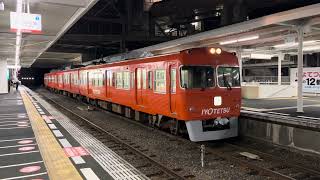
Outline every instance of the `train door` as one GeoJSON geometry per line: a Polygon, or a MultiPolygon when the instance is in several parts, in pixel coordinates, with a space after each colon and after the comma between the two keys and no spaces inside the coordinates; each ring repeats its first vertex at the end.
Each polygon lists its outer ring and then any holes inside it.
{"type": "Polygon", "coordinates": [[[110,70],[106,70],[105,74],[106,76],[105,75],[106,79],[105,77],[106,84],[105,82],[106,86],[106,97],[108,98],[112,98],[109,96],[111,96],[110,92],[110,88],[112,85],[112,72],[110,70]]]}
{"type": "Polygon", "coordinates": [[[170,79],[170,90],[169,92],[170,96],[169,94],[170,102],[170,109],[171,113],[175,113],[176,111],[176,92],[177,76],[176,67],[172,65],[171,64],[169,69],[170,77],[169,75],[170,79]]]}
{"type": "Polygon", "coordinates": [[[89,74],[90,76],[89,71],[87,71],[86,83],[87,93],[89,96],[90,92],[90,79],[89,74]]]}
{"type": "Polygon", "coordinates": [[[144,103],[144,98],[146,91],[147,84],[146,80],[147,75],[146,70],[145,68],[137,68],[136,71],[136,76],[135,74],[136,80],[136,86],[135,84],[136,90],[136,101],[138,105],[143,105],[144,103]]]}

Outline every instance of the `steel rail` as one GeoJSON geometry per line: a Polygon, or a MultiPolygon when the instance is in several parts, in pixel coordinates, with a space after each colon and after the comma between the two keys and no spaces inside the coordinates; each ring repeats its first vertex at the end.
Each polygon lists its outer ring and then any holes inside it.
{"type": "Polygon", "coordinates": [[[78,117],[80,119],[88,124],[92,127],[104,133],[113,139],[117,141],[128,148],[142,156],[158,166],[161,170],[162,171],[168,175],[174,177],[175,179],[182,180],[187,179],[182,176],[181,176],[172,170],[168,168],[164,165],[150,157],[144,153],[125,142],[119,138],[115,136],[111,133],[107,131],[103,128],[98,125],[97,125],[86,118],[79,115],[73,112],[67,108],[55,101],[50,98],[46,97],[43,97],[46,99],[50,101],[56,105],[74,116],[78,117]]]}

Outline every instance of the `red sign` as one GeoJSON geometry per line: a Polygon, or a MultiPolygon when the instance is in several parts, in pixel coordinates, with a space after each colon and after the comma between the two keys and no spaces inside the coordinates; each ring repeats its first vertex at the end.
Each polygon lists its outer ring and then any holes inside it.
{"type": "Polygon", "coordinates": [[[64,148],[64,150],[65,154],[69,157],[84,156],[89,155],[89,153],[82,147],[68,147],[64,148]]]}

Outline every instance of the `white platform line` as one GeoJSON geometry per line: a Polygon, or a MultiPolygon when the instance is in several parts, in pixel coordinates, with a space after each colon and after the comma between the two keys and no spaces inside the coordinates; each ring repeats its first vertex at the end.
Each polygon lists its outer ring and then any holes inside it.
{"type": "Polygon", "coordinates": [[[40,151],[38,150],[34,151],[30,151],[26,152],[15,153],[1,154],[0,153],[0,157],[7,156],[17,155],[26,154],[35,153],[40,151]]]}
{"type": "Polygon", "coordinates": [[[22,145],[7,146],[4,146],[0,147],[0,149],[5,149],[9,148],[18,147],[31,146],[35,146],[38,144],[24,144],[22,145]]]}
{"type": "Polygon", "coordinates": [[[0,121],[5,120],[19,119],[30,119],[27,117],[11,117],[9,118],[0,118],[0,121]]]}
{"type": "Polygon", "coordinates": [[[60,142],[63,147],[72,147],[72,146],[67,139],[59,139],[60,142]]]}
{"type": "Polygon", "coordinates": [[[54,135],[57,137],[63,137],[63,134],[58,130],[53,130],[54,135]]]}
{"type": "Polygon", "coordinates": [[[35,139],[35,137],[34,137],[29,137],[31,138],[26,138],[12,139],[4,140],[0,140],[0,143],[3,142],[18,141],[22,140],[35,139]]]}
{"type": "MultiPolygon", "coordinates": [[[[17,123],[13,123],[15,124],[9,123],[7,124],[1,124],[0,127],[14,126],[17,126],[19,124],[17,123]]],[[[29,125],[29,123],[24,123],[27,125],[29,125]]]]}
{"type": "Polygon", "coordinates": [[[17,164],[2,166],[0,166],[0,169],[13,167],[22,166],[28,165],[32,164],[43,163],[43,161],[37,161],[33,162],[25,163],[17,164]]]}
{"type": "Polygon", "coordinates": [[[0,116],[13,116],[22,115],[26,115],[26,113],[18,113],[20,114],[14,113],[11,113],[7,114],[1,114],[0,116]]]}
{"type": "Polygon", "coordinates": [[[25,178],[38,176],[47,174],[47,172],[42,172],[44,173],[32,174],[23,176],[19,176],[7,178],[1,179],[0,180],[8,180],[21,179],[25,178]]]}
{"type": "Polygon", "coordinates": [[[47,125],[51,128],[49,129],[57,129],[57,127],[53,124],[49,124],[47,125]]]}
{"type": "Polygon", "coordinates": [[[23,121],[19,120],[17,121],[0,121],[0,124],[9,123],[15,123],[24,122],[28,122],[29,124],[29,120],[21,120],[23,121]]]}
{"type": "Polygon", "coordinates": [[[74,162],[76,164],[84,164],[85,162],[83,158],[79,156],[75,156],[77,157],[71,157],[71,158],[74,162]]]}
{"type": "Polygon", "coordinates": [[[80,169],[80,170],[87,180],[100,180],[97,176],[93,171],[91,168],[84,168],[80,169]]]}
{"type": "Polygon", "coordinates": [[[0,128],[0,130],[4,130],[15,129],[23,129],[31,127],[29,126],[23,126],[25,127],[21,127],[7,128],[0,128]]]}
{"type": "Polygon", "coordinates": [[[280,115],[288,116],[291,114],[282,113],[274,112],[269,112],[267,113],[280,115]]]}
{"type": "Polygon", "coordinates": [[[303,118],[312,119],[316,120],[320,120],[320,118],[311,117],[305,116],[298,116],[296,117],[303,118]]]}
{"type": "Polygon", "coordinates": [[[40,115],[44,115],[46,114],[42,111],[38,113],[42,114],[40,115]]]}

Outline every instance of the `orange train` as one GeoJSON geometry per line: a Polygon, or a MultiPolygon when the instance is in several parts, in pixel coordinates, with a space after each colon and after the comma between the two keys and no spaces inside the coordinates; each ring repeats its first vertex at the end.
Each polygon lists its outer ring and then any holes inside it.
{"type": "Polygon", "coordinates": [[[224,51],[219,48],[198,48],[194,49],[184,50],[178,53],[145,58],[129,60],[99,65],[92,65],[80,68],[53,72],[45,74],[45,86],[50,89],[64,94],[83,99],[90,103],[140,121],[147,121],[152,125],[167,128],[174,134],[187,132],[191,141],[202,141],[223,139],[237,136],[238,132],[238,116],[240,115],[241,101],[240,75],[238,61],[234,54],[224,51]]]}

